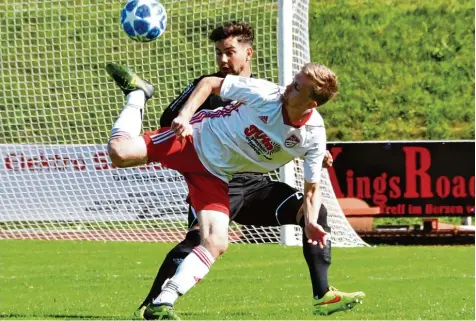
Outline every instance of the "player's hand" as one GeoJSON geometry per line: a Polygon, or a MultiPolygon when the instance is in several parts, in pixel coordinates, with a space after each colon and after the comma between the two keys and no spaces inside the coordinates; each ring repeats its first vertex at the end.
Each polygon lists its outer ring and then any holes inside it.
{"type": "Polygon", "coordinates": [[[331,154],[327,149],[326,152],[324,156],[323,162],[323,166],[324,168],[328,168],[333,166],[333,158],[331,154]]]}
{"type": "Polygon", "coordinates": [[[172,122],[171,125],[171,130],[179,137],[184,137],[189,136],[193,134],[193,130],[192,127],[189,122],[189,119],[179,114],[172,122]]]}
{"type": "Polygon", "coordinates": [[[313,245],[319,245],[321,249],[322,248],[326,247],[327,241],[328,233],[324,230],[322,226],[316,223],[310,223],[305,226],[304,230],[305,234],[308,239],[308,243],[310,243],[313,245]]]}

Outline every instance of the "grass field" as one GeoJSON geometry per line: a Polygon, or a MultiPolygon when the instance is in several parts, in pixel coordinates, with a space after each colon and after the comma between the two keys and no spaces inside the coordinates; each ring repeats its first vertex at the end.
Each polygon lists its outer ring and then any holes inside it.
{"type": "MultiPolygon", "coordinates": [[[[311,290],[308,273],[299,247],[284,247],[277,245],[232,245],[223,258],[217,261],[209,275],[196,287],[178,301],[176,308],[183,319],[264,319],[268,320],[291,319],[320,319],[339,320],[343,319],[396,320],[436,319],[441,320],[474,320],[475,314],[475,252],[473,247],[385,247],[346,249],[333,248],[333,264],[330,271],[330,283],[344,291],[359,290],[366,291],[366,301],[349,312],[320,317],[311,314],[311,290]]],[[[118,243],[26,240],[22,241],[0,241],[0,319],[128,319],[149,289],[163,256],[173,245],[165,243],[118,243]]]]}
{"type": "MultiPolygon", "coordinates": [[[[246,6],[230,6],[231,1],[164,1],[171,19],[166,34],[150,44],[138,44],[127,39],[118,25],[121,1],[93,0],[30,1],[27,7],[19,1],[0,1],[0,71],[0,144],[98,144],[106,141],[123,98],[103,71],[105,63],[111,61],[126,63],[161,87],[146,114],[145,129],[155,129],[162,109],[194,78],[201,74],[215,71],[212,47],[205,32],[216,26],[218,20],[249,20],[257,29],[256,50],[253,67],[259,77],[278,81],[274,0],[248,0],[246,6]]],[[[329,141],[408,139],[474,139],[474,2],[461,0],[335,0],[310,0],[310,45],[312,59],[330,65],[341,78],[342,91],[330,108],[321,110],[327,123],[329,141]]],[[[367,295],[365,302],[350,312],[320,318],[311,314],[311,289],[308,273],[299,247],[283,247],[276,245],[232,245],[224,257],[215,264],[211,274],[175,305],[182,319],[294,320],[299,319],[436,320],[475,320],[475,247],[386,247],[351,249],[335,249],[329,283],[344,291],[363,290],[367,295]]],[[[58,241],[10,241],[0,240],[0,319],[128,319],[148,291],[163,257],[173,245],[160,243],[118,243],[58,241]]],[[[411,221],[391,220],[394,225],[411,221]]],[[[386,224],[391,219],[380,219],[379,224],[386,224]]],[[[459,217],[448,221],[458,224],[459,217]]]]}

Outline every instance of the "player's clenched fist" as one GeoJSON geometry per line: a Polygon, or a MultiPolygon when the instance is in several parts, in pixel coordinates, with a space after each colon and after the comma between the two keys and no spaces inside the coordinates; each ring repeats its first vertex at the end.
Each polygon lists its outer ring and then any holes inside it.
{"type": "Polygon", "coordinates": [[[193,130],[192,127],[189,122],[188,118],[179,114],[172,122],[171,125],[171,129],[176,135],[180,137],[184,137],[189,136],[193,134],[193,130]]]}
{"type": "Polygon", "coordinates": [[[327,149],[326,152],[324,156],[323,162],[323,166],[324,168],[328,168],[333,166],[333,158],[331,154],[327,149]]]}
{"type": "Polygon", "coordinates": [[[313,245],[319,245],[319,247],[323,248],[326,246],[327,242],[328,233],[324,230],[322,226],[316,223],[310,223],[305,225],[304,229],[304,233],[305,233],[309,243],[313,245]]]}

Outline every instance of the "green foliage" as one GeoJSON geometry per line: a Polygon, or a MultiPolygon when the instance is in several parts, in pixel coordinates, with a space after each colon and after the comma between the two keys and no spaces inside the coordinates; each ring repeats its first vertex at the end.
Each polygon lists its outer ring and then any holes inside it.
{"type": "Polygon", "coordinates": [[[366,1],[362,0],[310,1],[310,41],[312,60],[324,63],[336,71],[341,81],[341,92],[335,102],[320,109],[327,123],[329,140],[470,139],[474,138],[474,1],[425,0],[421,1],[401,0],[397,1],[379,0],[366,1]]]}
{"type": "MultiPolygon", "coordinates": [[[[0,143],[104,143],[124,99],[104,72],[105,62],[112,61],[126,64],[159,86],[156,96],[148,105],[144,129],[155,129],[158,125],[158,117],[165,106],[199,74],[215,72],[214,50],[205,33],[221,21],[233,19],[247,20],[255,26],[257,35],[253,69],[258,76],[274,81],[278,80],[276,41],[276,0],[248,0],[246,6],[230,6],[231,1],[216,2],[163,0],[170,18],[166,33],[157,40],[147,44],[137,43],[127,38],[119,26],[119,13],[123,2],[104,0],[58,0],[33,2],[27,8],[18,2],[0,2],[0,69],[2,73],[0,84],[0,143]]],[[[330,66],[339,76],[342,86],[341,92],[335,102],[321,108],[328,130],[328,140],[443,139],[473,139],[475,134],[474,113],[474,1],[458,0],[312,0],[310,4],[310,45],[312,59],[330,66]]]]}

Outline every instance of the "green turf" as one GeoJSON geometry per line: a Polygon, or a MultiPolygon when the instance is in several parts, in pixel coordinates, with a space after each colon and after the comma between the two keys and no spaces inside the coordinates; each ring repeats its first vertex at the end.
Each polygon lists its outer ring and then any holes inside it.
{"type": "MultiPolygon", "coordinates": [[[[269,320],[290,319],[327,319],[414,320],[418,319],[459,320],[474,320],[475,284],[474,247],[388,247],[345,249],[337,248],[333,250],[333,264],[330,271],[330,283],[344,291],[361,290],[368,294],[364,304],[347,313],[338,313],[328,317],[319,317],[311,315],[311,289],[307,270],[299,247],[284,247],[277,245],[231,245],[230,249],[214,266],[210,274],[196,287],[178,301],[176,308],[183,319],[265,319],[269,320]]],[[[151,285],[158,266],[171,244],[55,241],[0,241],[0,319],[127,319],[142,300],[151,285]]]]}

